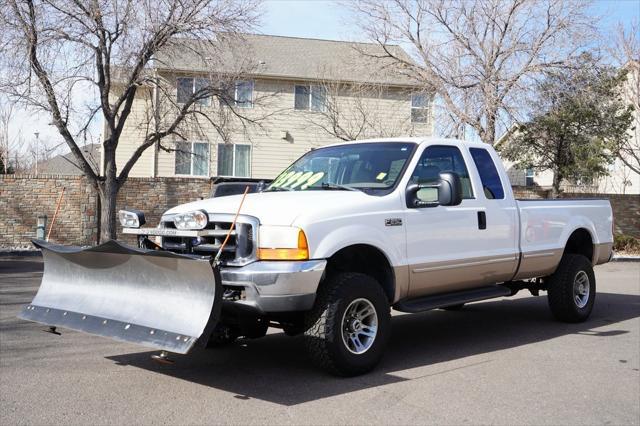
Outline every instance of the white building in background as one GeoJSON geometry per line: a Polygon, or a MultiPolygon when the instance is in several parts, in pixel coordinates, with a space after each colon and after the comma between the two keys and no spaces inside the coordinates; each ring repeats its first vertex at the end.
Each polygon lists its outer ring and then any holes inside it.
{"type": "MultiPolygon", "coordinates": [[[[314,123],[320,122],[326,107],[327,85],[371,84],[384,88],[356,101],[348,91],[339,100],[343,117],[358,115],[364,107],[377,111],[378,127],[398,130],[384,136],[418,135],[429,136],[433,131],[432,95],[426,93],[413,81],[399,73],[394,73],[381,61],[374,63],[363,51],[380,52],[379,45],[301,38],[248,34],[246,38],[246,58],[257,65],[254,70],[243,76],[243,80],[235,82],[234,103],[247,115],[274,112],[262,124],[263,128],[249,137],[241,131],[229,135],[232,143],[222,141],[213,127],[205,128],[204,136],[194,136],[186,140],[169,141],[178,151],[148,148],[130,172],[131,177],[169,177],[182,176],[207,178],[213,176],[273,178],[287,166],[310,149],[341,141],[314,123]],[[255,99],[273,97],[267,104],[257,107],[255,99]]],[[[208,74],[203,59],[210,59],[192,46],[165,54],[148,73],[159,76],[173,90],[169,91],[178,105],[183,98],[188,98],[208,74]]],[[[116,154],[117,166],[119,170],[143,140],[148,129],[142,124],[150,115],[151,87],[139,89],[140,96],[134,103],[131,115],[122,133],[116,154]]],[[[198,107],[211,114],[224,107],[211,100],[199,102],[198,107]]],[[[399,46],[388,46],[394,53],[409,58],[399,46]]],[[[363,134],[361,138],[381,135],[363,134]]]]}

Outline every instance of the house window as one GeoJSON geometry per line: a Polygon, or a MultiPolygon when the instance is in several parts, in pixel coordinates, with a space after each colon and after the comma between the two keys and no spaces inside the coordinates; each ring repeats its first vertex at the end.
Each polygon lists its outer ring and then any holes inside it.
{"type": "Polygon", "coordinates": [[[528,186],[534,186],[535,182],[534,181],[534,169],[532,168],[527,168],[525,172],[525,185],[528,186]]]}
{"type": "Polygon", "coordinates": [[[299,110],[324,111],[326,107],[326,88],[321,86],[303,85],[295,85],[295,90],[294,109],[299,110]]]}
{"type": "Polygon", "coordinates": [[[411,96],[411,123],[426,123],[429,121],[430,111],[430,99],[428,95],[424,93],[413,93],[411,96]]]}
{"type": "Polygon", "coordinates": [[[223,144],[218,144],[218,155],[217,159],[218,169],[217,175],[223,176],[250,177],[250,169],[251,149],[251,145],[227,144],[221,143],[223,144]]]}
{"type": "Polygon", "coordinates": [[[253,106],[253,87],[254,85],[252,81],[241,81],[236,83],[235,88],[235,100],[236,106],[245,107],[249,108],[253,106]]]}
{"type": "MultiPolygon", "coordinates": [[[[210,86],[210,83],[208,79],[204,78],[182,77],[184,78],[177,78],[177,103],[182,104],[187,103],[193,96],[195,94],[201,90],[210,86]]],[[[199,97],[193,102],[200,105],[210,105],[210,96],[197,96],[199,97]]]]}
{"type": "Polygon", "coordinates": [[[235,106],[242,108],[249,108],[253,107],[253,93],[254,85],[253,81],[237,81],[229,86],[223,87],[226,94],[225,99],[221,99],[221,105],[224,106],[232,103],[235,106]]]}
{"type": "Polygon", "coordinates": [[[209,143],[189,142],[176,142],[175,163],[175,175],[209,176],[209,143]]]}

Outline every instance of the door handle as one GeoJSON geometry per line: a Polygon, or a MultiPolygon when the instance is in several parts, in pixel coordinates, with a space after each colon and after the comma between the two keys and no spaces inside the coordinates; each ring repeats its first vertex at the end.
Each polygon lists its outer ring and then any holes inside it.
{"type": "Polygon", "coordinates": [[[478,228],[481,230],[485,230],[486,228],[486,215],[485,211],[479,211],[477,212],[478,224],[478,228]]]}

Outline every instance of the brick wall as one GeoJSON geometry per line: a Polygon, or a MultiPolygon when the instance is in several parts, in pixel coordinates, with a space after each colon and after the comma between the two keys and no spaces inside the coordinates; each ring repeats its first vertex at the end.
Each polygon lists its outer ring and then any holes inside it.
{"type": "MultiPolygon", "coordinates": [[[[43,214],[47,215],[47,233],[55,211],[56,203],[64,187],[65,189],[63,200],[51,234],[50,241],[64,244],[85,245],[96,244],[98,231],[99,204],[92,187],[85,178],[77,176],[60,176],[0,175],[0,249],[11,249],[32,248],[30,240],[36,237],[36,224],[37,216],[43,214]]],[[[163,212],[171,207],[208,196],[211,189],[211,181],[207,179],[193,178],[130,178],[119,192],[116,208],[135,208],[145,212],[148,223],[155,226],[163,212]]],[[[123,238],[132,243],[133,238],[123,238]]]]}
{"type": "Polygon", "coordinates": [[[37,216],[43,214],[47,215],[47,222],[51,223],[59,197],[65,187],[65,192],[51,237],[51,241],[60,241],[65,243],[82,245],[91,244],[95,241],[96,229],[96,198],[91,188],[82,177],[58,176],[37,177],[29,175],[0,175],[0,247],[17,248],[31,248],[30,240],[36,237],[37,216]]]}
{"type": "Polygon", "coordinates": [[[616,232],[633,236],[640,239],[640,195],[634,194],[621,195],[611,194],[606,196],[610,201],[614,212],[614,216],[616,232]]]}
{"type": "MultiPolygon", "coordinates": [[[[31,248],[30,240],[36,237],[36,219],[39,214],[46,214],[50,225],[54,213],[57,200],[64,187],[65,193],[57,219],[51,235],[51,241],[65,244],[84,245],[94,244],[97,240],[99,208],[97,198],[87,180],[82,177],[70,176],[58,176],[0,175],[0,249],[31,248]]],[[[207,179],[191,178],[130,178],[121,190],[117,200],[118,208],[134,208],[144,211],[150,225],[155,226],[163,212],[174,206],[207,197],[211,189],[211,181],[207,179]]],[[[563,194],[563,197],[604,197],[610,199],[614,211],[617,231],[640,238],[640,195],[592,194],[563,194]]],[[[548,192],[529,188],[513,187],[517,198],[546,198],[548,192]]],[[[130,238],[125,240],[134,241],[130,238]]]]}
{"type": "MultiPolygon", "coordinates": [[[[149,226],[156,226],[163,212],[175,206],[208,197],[211,191],[211,180],[199,178],[129,178],[118,194],[117,203],[118,209],[131,208],[141,210],[145,213],[145,217],[149,226]]],[[[134,236],[119,236],[119,239],[132,243],[136,241],[134,236]]]]}

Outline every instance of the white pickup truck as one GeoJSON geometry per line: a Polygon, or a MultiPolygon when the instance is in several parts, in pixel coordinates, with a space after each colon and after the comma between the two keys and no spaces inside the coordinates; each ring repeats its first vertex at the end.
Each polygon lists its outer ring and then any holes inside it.
{"type": "MultiPolygon", "coordinates": [[[[508,178],[495,151],[486,144],[435,138],[399,138],[342,143],[312,150],[295,162],[260,192],[247,195],[236,217],[242,195],[202,200],[178,206],[166,212],[157,228],[140,228],[144,218],[139,212],[121,211],[125,233],[138,235],[144,247],[159,245],[154,248],[190,256],[213,257],[228,234],[229,240],[223,250],[220,265],[221,291],[203,311],[221,309],[215,315],[216,325],[203,327],[188,335],[191,343],[201,331],[212,345],[232,341],[238,337],[261,337],[269,326],[283,328],[287,335],[303,334],[312,359],[322,368],[339,375],[361,374],[373,368],[381,358],[391,331],[390,308],[409,313],[437,309],[461,309],[465,303],[512,295],[524,288],[535,294],[547,290],[550,310],[559,321],[586,321],[593,307],[597,287],[592,267],[611,260],[613,212],[607,199],[514,200],[508,178]],[[237,221],[229,233],[235,215],[237,221]]],[[[196,265],[179,272],[192,291],[203,279],[194,278],[196,265]]],[[[66,326],[62,321],[48,323],[66,326]]],[[[185,347],[173,351],[185,353],[185,347]]],[[[112,333],[98,333],[118,338],[112,333]]]]}

